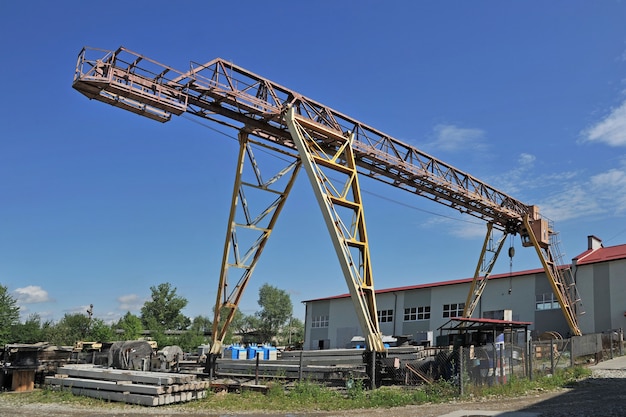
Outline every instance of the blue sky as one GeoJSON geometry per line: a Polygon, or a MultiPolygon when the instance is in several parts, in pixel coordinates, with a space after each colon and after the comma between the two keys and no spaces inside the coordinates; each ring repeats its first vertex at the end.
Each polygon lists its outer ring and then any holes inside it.
{"type": "MultiPolygon", "coordinates": [[[[169,281],[189,302],[184,314],[210,316],[215,298],[237,153],[236,132],[197,123],[189,115],[161,124],[86,98],[70,88],[77,56],[83,45],[113,50],[121,45],[176,69],[187,70],[190,61],[203,62],[222,57],[421,149],[528,204],[538,204],[543,214],[555,221],[567,261],[585,250],[587,235],[600,236],[606,247],[626,243],[626,1],[307,1],[170,2],[154,0],[129,2],[33,1],[0,3],[2,49],[0,115],[0,281],[19,301],[23,317],[36,312],[44,319],[59,320],[66,313],[82,312],[93,303],[95,316],[111,322],[129,311],[137,314],[154,286],[169,281]]],[[[363,179],[364,205],[377,289],[470,277],[474,271],[486,228],[478,220],[392,187],[363,179]]],[[[241,310],[248,315],[257,310],[258,288],[266,282],[291,293],[295,317],[304,318],[303,300],[345,293],[347,289],[306,176],[300,175],[242,301],[241,310]]],[[[541,267],[536,255],[517,240],[513,271],[541,267]]],[[[504,255],[494,271],[505,273],[512,268],[504,255]]]]}

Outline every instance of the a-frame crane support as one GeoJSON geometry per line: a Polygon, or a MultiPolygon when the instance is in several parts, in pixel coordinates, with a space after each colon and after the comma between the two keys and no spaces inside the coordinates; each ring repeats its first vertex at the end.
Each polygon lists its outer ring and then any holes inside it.
{"type": "Polygon", "coordinates": [[[480,298],[486,286],[489,277],[492,271],[498,256],[508,235],[504,231],[498,240],[494,243],[494,227],[493,223],[487,223],[487,232],[484,243],[482,247],[480,258],[476,268],[475,272],[465,305],[463,313],[463,317],[470,318],[474,312],[480,300],[480,298]],[[488,253],[491,253],[491,258],[487,259],[488,253]]]}
{"type": "Polygon", "coordinates": [[[293,106],[286,111],[285,120],[301,158],[324,218],[347,284],[366,343],[367,350],[382,353],[386,350],[384,346],[378,324],[373,277],[359,182],[352,147],[353,134],[347,131],[345,135],[338,135],[336,131],[327,129],[322,126],[314,126],[312,122],[297,115],[293,106]],[[323,130],[325,136],[322,140],[335,142],[334,152],[330,153],[328,146],[319,146],[320,134],[323,130]],[[333,176],[343,176],[339,180],[333,176]]]}
{"type": "Polygon", "coordinates": [[[554,294],[557,298],[559,304],[573,336],[578,336],[583,335],[579,327],[577,315],[574,308],[574,303],[578,301],[576,294],[576,287],[569,266],[559,266],[557,260],[553,253],[557,246],[557,242],[545,243],[537,237],[537,233],[542,233],[547,235],[552,239],[554,231],[549,230],[547,221],[539,219],[532,223],[529,215],[525,215],[523,221],[522,239],[525,246],[533,246],[541,262],[554,294]]]}
{"type": "Polygon", "coordinates": [[[213,341],[207,363],[207,372],[211,374],[214,369],[215,359],[220,355],[224,338],[237,310],[240,300],[295,181],[301,165],[300,159],[293,153],[270,146],[266,143],[251,141],[248,131],[242,130],[239,133],[239,153],[227,230],[226,234],[213,321],[213,341]],[[262,179],[261,171],[253,152],[252,144],[274,152],[280,152],[286,161],[284,167],[267,180],[262,179]],[[261,205],[258,211],[254,212],[246,197],[246,190],[269,195],[269,202],[267,206],[261,205]],[[245,182],[243,175],[247,165],[252,171],[253,182],[245,182]],[[229,287],[229,280],[234,282],[229,287]]]}
{"type": "Polygon", "coordinates": [[[463,317],[471,318],[480,300],[496,260],[501,251],[506,237],[510,234],[515,234],[520,231],[523,246],[534,247],[539,258],[547,278],[556,297],[572,334],[579,337],[582,333],[579,327],[577,314],[574,308],[574,304],[579,301],[577,295],[575,283],[571,274],[571,269],[567,266],[560,265],[554,254],[559,244],[554,238],[554,232],[550,230],[548,221],[540,218],[531,219],[529,214],[524,217],[521,226],[507,228],[502,234],[498,241],[494,242],[494,226],[491,222],[487,224],[488,230],[482,249],[480,258],[472,282],[463,313],[463,317]],[[487,261],[487,253],[492,253],[492,257],[487,261]],[[537,233],[541,234],[539,239],[537,233]]]}

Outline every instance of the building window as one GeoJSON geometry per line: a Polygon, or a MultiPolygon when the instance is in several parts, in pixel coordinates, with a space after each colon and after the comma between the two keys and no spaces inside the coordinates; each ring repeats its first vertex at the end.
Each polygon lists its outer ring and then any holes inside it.
{"type": "Polygon", "coordinates": [[[461,317],[463,313],[463,311],[465,307],[465,303],[457,303],[453,304],[444,304],[443,307],[443,318],[448,318],[461,317]]]}
{"type": "Polygon", "coordinates": [[[311,327],[314,328],[325,328],[329,326],[329,316],[327,315],[323,315],[319,316],[315,316],[312,318],[312,322],[311,327]]]}
{"type": "Polygon", "coordinates": [[[550,293],[536,294],[536,310],[545,310],[556,309],[560,308],[558,301],[554,294],[551,291],[550,293]]]}
{"type": "Polygon", "coordinates": [[[430,319],[430,306],[423,306],[419,307],[412,307],[404,309],[404,321],[409,321],[426,320],[430,319]]]}
{"type": "Polygon", "coordinates": [[[378,320],[380,323],[389,322],[393,322],[393,310],[391,309],[389,310],[381,310],[377,311],[378,320]]]}

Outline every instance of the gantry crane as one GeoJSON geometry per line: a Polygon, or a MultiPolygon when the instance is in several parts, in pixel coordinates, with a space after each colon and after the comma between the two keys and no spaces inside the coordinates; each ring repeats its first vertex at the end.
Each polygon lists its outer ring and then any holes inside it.
{"type": "Polygon", "coordinates": [[[237,129],[240,149],[214,313],[212,354],[214,359],[220,352],[226,331],[233,318],[243,293],[301,168],[306,171],[323,215],[351,295],[368,350],[383,355],[385,350],[378,324],[375,293],[358,176],[366,176],[440,203],[483,220],[487,223],[487,233],[464,310],[463,317],[472,316],[507,236],[520,234],[523,246],[534,247],[572,333],[580,336],[575,304],[578,300],[571,270],[561,262],[557,237],[551,222],[541,216],[536,206],[527,205],[475,178],[415,148],[358,121],[269,80],[219,58],[204,64],[191,63],[188,71],[179,71],[122,47],[115,50],[84,48],[79,54],[72,87],[86,96],[163,123],[184,113],[220,123],[237,129]],[[280,154],[285,166],[268,179],[264,179],[260,165],[254,156],[254,147],[280,154]],[[252,190],[272,196],[270,203],[256,214],[252,212],[245,195],[252,190]],[[256,232],[246,251],[239,238],[243,230],[256,232]],[[245,181],[242,175],[247,166],[254,174],[255,181],[245,181]],[[229,285],[233,274],[239,272],[234,285],[229,285]]]}

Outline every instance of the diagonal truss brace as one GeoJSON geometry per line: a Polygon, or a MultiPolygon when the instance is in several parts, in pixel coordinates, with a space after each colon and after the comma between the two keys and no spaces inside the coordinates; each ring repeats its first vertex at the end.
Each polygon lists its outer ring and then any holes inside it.
{"type": "Polygon", "coordinates": [[[225,242],[213,322],[213,342],[210,353],[214,355],[220,354],[226,332],[235,315],[240,300],[294,183],[302,163],[297,155],[250,139],[248,133],[242,130],[238,134],[240,146],[237,169],[233,191],[227,231],[225,242]],[[285,155],[288,164],[269,180],[264,181],[259,167],[253,153],[251,143],[285,155]],[[270,197],[271,202],[257,213],[253,211],[245,195],[246,190],[254,190],[270,197]],[[243,177],[246,161],[252,167],[254,182],[245,182],[243,177]],[[238,232],[247,236],[252,234],[247,250],[243,239],[239,239],[238,232]],[[230,273],[239,275],[229,288],[230,273]]]}
{"type": "Polygon", "coordinates": [[[465,305],[463,313],[463,317],[467,318],[471,318],[479,302],[481,296],[486,286],[488,278],[491,274],[497,258],[501,250],[508,235],[508,232],[503,232],[499,239],[495,242],[494,233],[494,224],[490,222],[487,225],[487,231],[481,252],[480,258],[477,266],[475,272],[465,305]],[[491,258],[488,259],[489,254],[491,254],[491,258]]]}
{"type": "Polygon", "coordinates": [[[350,132],[345,136],[320,126],[315,126],[308,120],[296,114],[294,107],[289,107],[286,113],[285,119],[290,133],[297,148],[319,204],[345,278],[369,352],[386,352],[378,324],[374,285],[359,183],[352,145],[353,136],[350,132]],[[334,178],[342,175],[343,183],[334,178]],[[327,176],[326,171],[333,173],[333,178],[327,176]]]}

